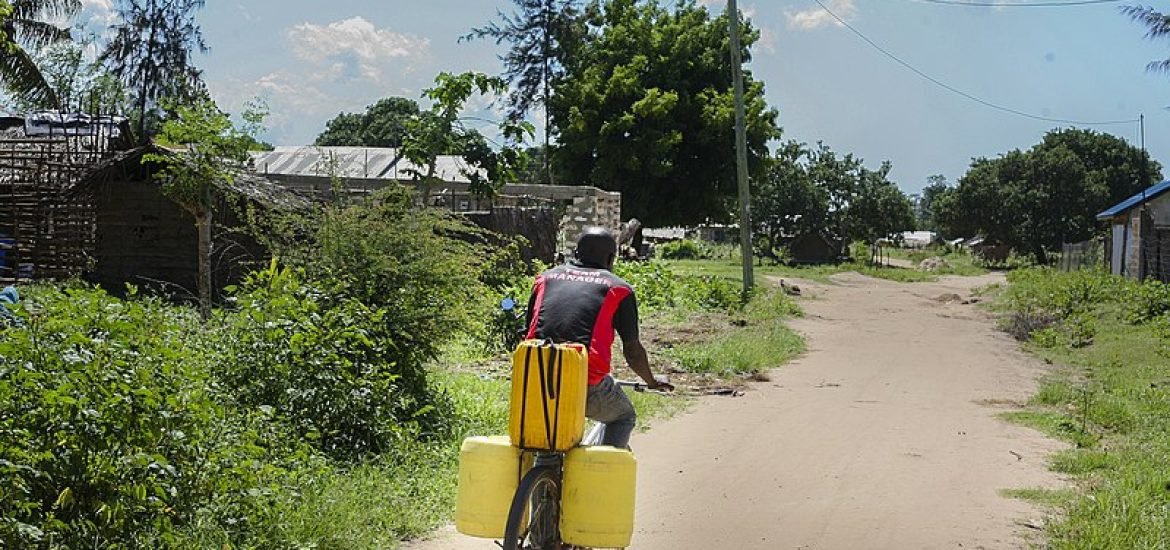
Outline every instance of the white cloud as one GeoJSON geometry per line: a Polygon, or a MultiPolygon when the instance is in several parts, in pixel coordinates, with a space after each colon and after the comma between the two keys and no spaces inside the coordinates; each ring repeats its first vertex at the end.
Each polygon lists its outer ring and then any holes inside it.
{"type": "MultiPolygon", "coordinates": [[[[842,25],[826,11],[819,6],[815,6],[806,10],[796,11],[785,10],[785,14],[789,27],[802,30],[812,30],[831,25],[842,25]]],[[[851,20],[856,16],[857,10],[853,0],[828,0],[828,7],[842,19],[851,20]]]]}
{"type": "Polygon", "coordinates": [[[769,26],[764,26],[760,28],[760,37],[757,44],[761,51],[768,54],[776,54],[776,41],[777,37],[775,32],[769,26]]]}
{"type": "Polygon", "coordinates": [[[78,18],[78,22],[84,26],[93,25],[103,27],[111,25],[116,21],[118,16],[115,10],[112,0],[81,0],[81,4],[82,10],[78,18]]]}
{"type": "Polygon", "coordinates": [[[416,57],[425,54],[429,46],[429,40],[412,35],[399,33],[386,29],[378,29],[369,21],[359,16],[322,26],[307,22],[293,27],[286,32],[295,55],[302,60],[320,62],[336,56],[351,54],[367,62],[398,58],[416,57]]]}

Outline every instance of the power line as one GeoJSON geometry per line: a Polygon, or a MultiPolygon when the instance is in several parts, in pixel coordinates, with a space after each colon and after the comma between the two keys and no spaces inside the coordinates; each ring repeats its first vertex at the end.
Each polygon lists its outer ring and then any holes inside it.
{"type": "Polygon", "coordinates": [[[1016,3],[1006,3],[990,1],[935,0],[915,0],[919,2],[943,5],[959,6],[982,7],[1053,7],[1076,6],[1093,5],[1113,3],[1117,3],[1125,0],[1073,0],[1061,2],[1057,1],[1024,2],[1016,3]]]}
{"type": "Polygon", "coordinates": [[[866,36],[830,9],[820,0],[812,0],[817,4],[827,13],[839,23],[848,29],[876,50],[913,72],[922,78],[944,89],[987,107],[1019,116],[1041,121],[1065,124],[1088,126],[1098,126],[1128,124],[1136,124],[1140,120],[1134,119],[1095,121],[1085,121],[1048,117],[1029,113],[994,103],[980,98],[941,81],[925,73],[884,48],[866,36]]]}

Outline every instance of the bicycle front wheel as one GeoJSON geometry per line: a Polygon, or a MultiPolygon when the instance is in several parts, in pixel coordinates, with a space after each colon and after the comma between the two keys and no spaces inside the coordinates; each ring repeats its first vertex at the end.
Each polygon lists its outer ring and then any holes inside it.
{"type": "Polygon", "coordinates": [[[560,475],[558,466],[537,466],[528,472],[522,480],[513,499],[508,518],[503,546],[503,550],[560,550],[559,518],[560,514],[560,475]]]}

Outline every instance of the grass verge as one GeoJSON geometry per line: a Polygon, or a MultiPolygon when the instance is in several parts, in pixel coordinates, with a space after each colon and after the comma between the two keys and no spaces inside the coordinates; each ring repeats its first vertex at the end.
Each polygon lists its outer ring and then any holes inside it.
{"type": "Polygon", "coordinates": [[[1020,304],[1030,304],[1032,318],[1057,318],[1055,326],[1034,329],[1026,349],[1059,367],[1045,377],[1026,410],[1005,414],[1006,418],[1070,442],[1074,446],[1053,456],[1050,467],[1075,479],[1078,491],[1071,495],[1061,491],[1051,494],[1019,489],[1011,494],[1055,507],[1057,519],[1049,523],[1047,549],[1110,549],[1167,548],[1170,543],[1170,385],[1170,344],[1164,320],[1136,324],[1125,320],[1135,309],[1129,298],[1135,291],[1130,284],[1103,276],[1049,274],[1040,276],[1026,274],[1002,294],[1009,315],[1021,315],[1020,304]]]}

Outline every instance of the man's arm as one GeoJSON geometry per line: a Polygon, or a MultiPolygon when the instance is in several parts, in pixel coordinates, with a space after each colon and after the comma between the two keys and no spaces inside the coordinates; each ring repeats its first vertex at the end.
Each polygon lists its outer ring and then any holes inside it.
{"type": "Polygon", "coordinates": [[[622,339],[623,354],[630,368],[640,377],[644,380],[650,389],[670,391],[674,389],[672,385],[658,381],[653,375],[650,366],[647,353],[640,340],[638,325],[638,315],[636,297],[632,293],[623,300],[615,314],[614,325],[622,339]]]}
{"type": "Polygon", "coordinates": [[[645,381],[649,389],[659,389],[670,391],[674,389],[672,385],[660,382],[654,377],[650,367],[646,350],[638,338],[632,340],[623,342],[623,354],[630,368],[640,377],[645,381]]]}

